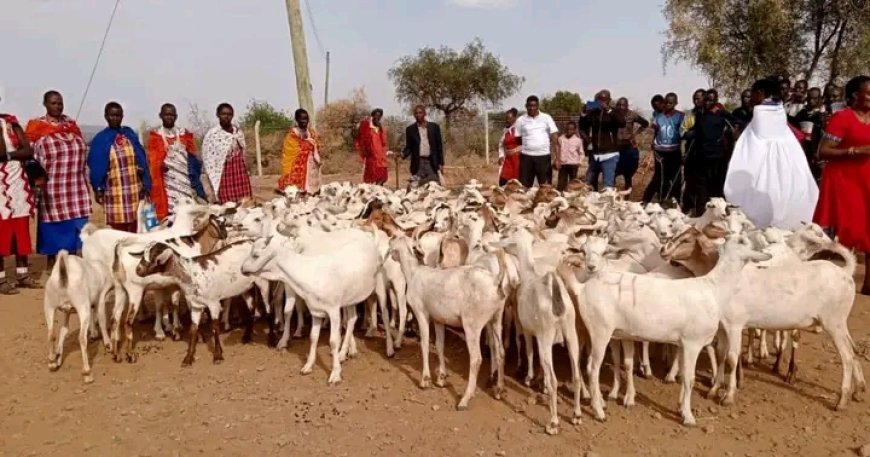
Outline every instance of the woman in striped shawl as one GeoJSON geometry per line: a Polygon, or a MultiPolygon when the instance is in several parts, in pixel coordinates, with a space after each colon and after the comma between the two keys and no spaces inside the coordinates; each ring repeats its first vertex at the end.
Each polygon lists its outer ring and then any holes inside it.
{"type": "Polygon", "coordinates": [[[151,198],[158,218],[162,220],[172,213],[176,204],[197,198],[207,199],[200,179],[202,166],[200,159],[196,154],[193,135],[184,129],[176,127],[177,111],[174,105],[168,103],[161,106],[160,115],[162,126],[149,132],[147,147],[149,165],[152,181],[151,198]]]}
{"type": "Polygon", "coordinates": [[[220,203],[233,202],[239,202],[252,196],[252,188],[245,161],[246,146],[243,132],[232,122],[234,114],[232,106],[227,103],[222,103],[217,110],[219,125],[212,128],[206,135],[203,141],[202,148],[203,165],[215,194],[220,203]]]}

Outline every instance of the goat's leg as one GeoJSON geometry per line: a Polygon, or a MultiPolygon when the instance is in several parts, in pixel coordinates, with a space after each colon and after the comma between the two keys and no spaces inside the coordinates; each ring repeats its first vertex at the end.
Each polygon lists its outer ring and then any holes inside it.
{"type": "MultiPolygon", "coordinates": [[[[506,354],[511,349],[511,333],[514,327],[514,316],[512,310],[512,306],[510,303],[510,297],[507,297],[505,301],[502,320],[503,322],[503,339],[502,346],[506,354]]],[[[521,363],[521,354],[518,352],[518,363],[521,363]]]]}
{"type": "Polygon", "coordinates": [[[188,346],[186,354],[182,362],[182,367],[188,367],[192,365],[195,359],[196,345],[198,341],[198,336],[199,324],[201,320],[203,309],[201,306],[195,306],[191,305],[191,323],[188,336],[188,346]]]}
{"type": "Polygon", "coordinates": [[[444,388],[446,385],[447,372],[444,354],[445,332],[445,326],[442,324],[437,322],[433,322],[435,333],[435,340],[436,352],[439,363],[437,375],[435,382],[435,386],[444,388]]]}
{"type": "Polygon", "coordinates": [[[497,400],[501,400],[505,392],[504,383],[504,373],[505,351],[502,345],[502,321],[503,313],[499,310],[489,325],[495,347],[495,356],[490,358],[490,363],[496,364],[496,380],[494,392],[494,396],[497,400]]]}
{"type": "Polygon", "coordinates": [[[767,360],[770,356],[768,347],[767,330],[761,330],[759,337],[760,342],[759,343],[759,356],[761,361],[767,360]]]}
{"type": "Polygon", "coordinates": [[[609,345],[611,353],[613,378],[612,388],[611,389],[608,396],[608,400],[617,400],[621,386],[620,363],[621,356],[620,358],[621,341],[613,339],[609,345]]]}
{"type": "MultiPolygon", "coordinates": [[[[727,392],[725,396],[722,400],[723,405],[734,405],[738,379],[737,373],[739,369],[740,359],[740,351],[742,344],[739,340],[742,333],[738,331],[732,332],[728,335],[728,344],[727,363],[722,362],[719,367],[727,367],[728,371],[728,381],[727,392]]],[[[723,378],[724,374],[720,374],[718,378],[723,378]]]]}
{"type": "Polygon", "coordinates": [[[128,363],[136,363],[138,359],[138,356],[133,347],[134,339],[134,327],[135,319],[142,301],[143,296],[141,293],[136,295],[131,295],[129,305],[127,309],[127,315],[124,324],[125,335],[124,348],[125,356],[128,363]]]}
{"type": "Polygon", "coordinates": [[[548,393],[550,419],[545,427],[545,432],[550,435],[558,434],[559,430],[558,405],[558,382],[554,371],[552,357],[552,347],[555,337],[554,333],[555,329],[551,329],[543,334],[536,336],[539,356],[541,362],[543,374],[544,386],[548,393]]]}
{"type": "Polygon", "coordinates": [[[179,311],[181,304],[181,290],[174,290],[171,295],[172,317],[173,321],[171,325],[173,340],[176,341],[180,341],[182,337],[182,328],[179,311]]]}
{"type": "MultiPolygon", "coordinates": [[[[836,410],[841,411],[845,409],[853,392],[854,366],[857,363],[854,358],[853,342],[848,332],[848,328],[845,323],[832,325],[828,322],[822,322],[825,329],[832,338],[841,359],[842,369],[841,391],[839,400],[836,406],[836,410]]],[[[861,388],[864,384],[862,383],[857,387],[861,388]]]]}
{"type": "Polygon", "coordinates": [[[375,336],[377,329],[377,309],[374,304],[374,300],[370,298],[365,301],[365,305],[366,313],[368,323],[367,330],[365,334],[365,338],[372,338],[375,336]]]}
{"type": "Polygon", "coordinates": [[[341,373],[341,366],[339,354],[341,341],[341,314],[340,309],[333,308],[329,310],[330,328],[329,327],[330,335],[329,341],[332,360],[332,369],[328,381],[328,385],[334,385],[342,382],[341,373]]]}
{"type": "Polygon", "coordinates": [[[676,378],[679,373],[680,365],[679,360],[679,356],[675,356],[672,360],[670,369],[664,380],[665,383],[676,383],[676,378]]]}
{"type": "Polygon", "coordinates": [[[747,353],[746,362],[749,366],[754,364],[754,344],[756,337],[756,333],[759,330],[751,328],[747,330],[747,353]]]}
{"type": "Polygon", "coordinates": [[[429,360],[429,345],[430,341],[429,328],[430,328],[428,316],[423,313],[418,307],[413,307],[414,313],[418,323],[420,338],[420,347],[423,366],[420,388],[425,389],[431,387],[431,376],[429,360]]]}
{"type": "MultiPolygon", "coordinates": [[[[467,386],[464,394],[457,406],[457,410],[467,410],[470,399],[474,396],[476,389],[479,372],[482,361],[482,357],[480,345],[481,333],[484,327],[476,322],[474,322],[464,325],[464,333],[469,353],[469,373],[467,386]]],[[[442,339],[441,349],[443,361],[443,327],[442,325],[441,335],[442,339]]],[[[438,371],[441,371],[441,366],[438,371]]]]}
{"type": "Polygon", "coordinates": [[[120,328],[125,309],[128,305],[128,298],[131,294],[125,291],[122,293],[123,287],[115,288],[115,302],[112,312],[111,351],[113,355],[113,359],[116,363],[120,363],[123,359],[121,352],[120,341],[121,335],[120,328]]]}
{"type": "Polygon", "coordinates": [[[77,308],[80,323],[79,338],[80,349],[82,358],[82,370],[83,382],[87,384],[92,383],[94,380],[91,374],[91,369],[88,354],[88,334],[85,330],[89,326],[92,319],[90,314],[91,310],[90,302],[84,301],[81,307],[77,308]]]}
{"type": "Polygon", "coordinates": [[[323,318],[317,317],[312,314],[312,324],[310,336],[310,344],[308,357],[300,372],[301,374],[306,375],[312,372],[316,357],[316,350],[319,338],[320,331],[322,324],[323,318]]]}
{"type": "Polygon", "coordinates": [[[623,406],[628,407],[634,406],[636,393],[634,384],[633,375],[635,343],[632,341],[626,341],[622,343],[624,372],[626,377],[626,392],[623,398],[623,406]]]}
{"type": "Polygon", "coordinates": [[[712,345],[706,345],[705,350],[708,356],[709,361],[711,368],[711,386],[713,380],[717,378],[718,364],[717,365],[716,351],[712,345]]]}
{"type": "Polygon", "coordinates": [[[603,333],[599,335],[594,331],[590,331],[591,348],[590,359],[591,366],[590,375],[591,406],[596,417],[599,421],[603,421],[607,418],[604,412],[604,401],[602,397],[600,386],[600,373],[607,346],[610,339],[608,335],[603,333]]]}
{"type": "Polygon", "coordinates": [[[358,316],[356,306],[345,307],[347,321],[344,336],[339,353],[339,358],[340,362],[344,362],[349,357],[355,357],[357,354],[355,339],[353,333],[358,316]]]}
{"type": "MultiPolygon", "coordinates": [[[[736,336],[727,332],[720,331],[720,332],[715,341],[719,365],[717,372],[717,375],[711,378],[711,387],[707,394],[707,399],[715,399],[717,396],[721,387],[724,382],[726,365],[726,360],[728,357],[730,343],[736,336]]],[[[740,336],[739,332],[736,337],[740,336]]]]}
{"type": "Polygon", "coordinates": [[[574,397],[573,410],[571,422],[574,425],[580,425],[582,413],[581,406],[581,397],[588,396],[588,392],[584,383],[580,369],[580,347],[576,327],[570,322],[562,328],[564,333],[571,366],[573,391],[574,397]]]}
{"type": "Polygon", "coordinates": [[[800,337],[800,331],[797,330],[787,332],[788,341],[786,350],[790,350],[791,356],[789,360],[788,370],[785,379],[787,383],[793,385],[796,383],[797,377],[796,352],[799,345],[800,337]]]}
{"type": "Polygon", "coordinates": [[[640,368],[641,376],[648,379],[652,377],[652,371],[649,356],[650,343],[647,341],[643,341],[645,342],[641,342],[641,347],[642,351],[641,362],[640,368]]]}
{"type": "MultiPolygon", "coordinates": [[[[303,334],[304,325],[305,319],[304,320],[306,307],[303,301],[299,301],[296,305],[296,309],[297,325],[294,333],[292,338],[302,338],[303,334]]],[[[285,319],[289,318],[285,315],[285,319]]]]}
{"type": "Polygon", "coordinates": [[[223,324],[223,331],[230,331],[230,316],[231,306],[232,300],[228,299],[222,301],[222,312],[220,318],[223,324]]]}
{"type": "Polygon", "coordinates": [[[56,342],[56,348],[55,348],[57,369],[61,367],[63,363],[63,356],[65,339],[69,331],[68,327],[70,312],[71,311],[61,310],[60,317],[58,335],[56,342]]]}
{"type": "Polygon", "coordinates": [[[533,345],[532,335],[527,333],[523,333],[524,345],[525,350],[526,354],[527,372],[524,381],[524,385],[530,388],[534,377],[534,353],[535,349],[533,345]]]}
{"type": "Polygon", "coordinates": [[[395,354],[395,347],[388,323],[389,315],[387,307],[387,298],[385,281],[383,271],[376,277],[375,293],[380,311],[385,332],[386,354],[388,358],[392,358],[395,354]]]}
{"type": "Polygon", "coordinates": [[[124,293],[121,291],[122,285],[114,283],[106,287],[100,294],[98,304],[97,302],[95,312],[96,319],[91,319],[92,325],[95,321],[98,325],[104,348],[107,350],[111,349],[111,341],[107,327],[106,310],[106,303],[108,292],[114,288],[114,294],[124,293]]]}
{"type": "Polygon", "coordinates": [[[44,312],[47,331],[48,351],[48,367],[50,371],[55,371],[59,368],[58,359],[56,351],[56,336],[54,330],[54,321],[55,309],[49,304],[47,296],[45,300],[44,312]]]}
{"type": "Polygon", "coordinates": [[[401,349],[406,328],[407,323],[408,311],[406,291],[403,283],[402,287],[398,287],[395,291],[395,298],[397,303],[398,313],[398,332],[395,344],[395,349],[401,349]]]}
{"type": "Polygon", "coordinates": [[[153,329],[156,341],[164,341],[166,337],[163,325],[163,318],[165,310],[165,300],[166,296],[164,290],[158,290],[153,293],[155,308],[155,316],[153,329]]]}
{"type": "Polygon", "coordinates": [[[697,424],[691,410],[691,399],[693,391],[695,376],[696,362],[702,346],[694,342],[683,341],[681,344],[682,349],[680,358],[682,367],[682,377],[681,400],[680,408],[684,426],[693,426],[697,424]]]}
{"type": "Polygon", "coordinates": [[[277,344],[277,349],[282,350],[286,349],[290,340],[290,334],[291,318],[293,314],[294,308],[296,305],[296,296],[285,287],[285,297],[283,311],[283,333],[281,338],[277,344]]]}
{"type": "Polygon", "coordinates": [[[220,315],[220,304],[218,303],[209,309],[210,316],[215,316],[211,318],[211,328],[214,340],[213,364],[221,364],[224,360],[222,347],[220,339],[221,329],[221,323],[216,317],[220,315]]]}
{"type": "Polygon", "coordinates": [[[245,309],[241,310],[244,329],[241,339],[241,344],[250,344],[253,340],[254,317],[255,297],[251,290],[243,294],[243,298],[245,302],[245,309]]]}

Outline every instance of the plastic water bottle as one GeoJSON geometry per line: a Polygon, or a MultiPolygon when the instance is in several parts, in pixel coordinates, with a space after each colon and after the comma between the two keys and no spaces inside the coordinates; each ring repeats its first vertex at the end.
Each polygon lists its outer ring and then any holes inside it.
{"type": "Polygon", "coordinates": [[[157,218],[155,209],[153,203],[147,202],[143,208],[143,219],[145,222],[145,228],[147,232],[151,230],[159,225],[157,218]]]}

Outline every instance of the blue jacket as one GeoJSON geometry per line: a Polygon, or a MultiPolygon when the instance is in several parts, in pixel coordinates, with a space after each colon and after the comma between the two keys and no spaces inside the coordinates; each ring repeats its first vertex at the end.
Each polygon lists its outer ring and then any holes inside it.
{"type": "Polygon", "coordinates": [[[146,193],[150,193],[151,187],[151,179],[148,164],[147,155],[136,134],[131,128],[123,126],[118,130],[107,128],[102,130],[92,140],[87,160],[90,184],[95,192],[102,192],[106,190],[106,184],[109,167],[111,150],[118,134],[122,134],[129,140],[134,148],[136,167],[141,170],[140,180],[146,193]]]}
{"type": "Polygon", "coordinates": [[[680,130],[684,119],[684,113],[675,110],[669,115],[662,113],[655,113],[653,120],[653,124],[655,132],[654,145],[654,150],[664,152],[679,151],[681,144],[681,134],[680,130]]]}

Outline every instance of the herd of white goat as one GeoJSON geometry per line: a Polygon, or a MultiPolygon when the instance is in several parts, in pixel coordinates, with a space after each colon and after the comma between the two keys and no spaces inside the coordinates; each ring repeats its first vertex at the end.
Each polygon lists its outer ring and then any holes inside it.
{"type": "Polygon", "coordinates": [[[482,349],[488,348],[495,398],[503,394],[505,353],[514,344],[529,386],[535,375],[535,346],[550,413],[546,433],[558,433],[557,390],[552,345],[564,344],[570,359],[574,424],[581,420],[581,397],[590,397],[595,418],[606,418],[598,379],[608,346],[614,363],[610,399],[617,399],[625,382],[623,405],[634,405],[634,353],[641,346],[640,375],[651,376],[649,343],[677,349],[666,382],[681,377],[680,411],[684,425],[694,425],[691,403],[697,360],[702,351],[710,358],[713,375],[710,396],[732,404],[739,378],[743,331],[748,330],[748,359],[754,360],[757,345],[762,358],[768,356],[767,330],[774,334],[775,371],[784,353],[791,352],[787,380],[793,383],[796,372],[795,351],[800,330],[825,330],[837,349],[843,368],[838,410],[867,387],[846,322],[854,302],[855,257],[812,223],[794,231],[755,228],[740,210],[721,199],[710,200],[702,217],[690,218],[678,210],[626,201],[623,194],[612,190],[596,194],[575,183],[563,194],[547,186],[526,190],[516,182],[483,191],[475,180],[453,192],[432,183],[422,188],[394,191],[378,186],[331,183],[316,196],[301,196],[292,187],[268,202],[225,206],[179,204],[169,226],[136,235],[88,225],[83,232],[82,258],[60,253],[45,290],[45,317],[49,335],[49,369],[60,367],[69,314],[74,310],[80,318],[84,382],[93,382],[86,347],[89,337],[101,339],[116,361],[136,362],[133,325],[146,293],[153,294],[155,311],[154,332],[160,341],[167,333],[182,339],[181,310],[189,310],[188,349],[182,365],[194,363],[204,311],[210,316],[215,364],[224,359],[219,334],[227,327],[231,298],[244,297],[238,313],[246,315],[243,341],[251,341],[254,315],[268,316],[270,345],[286,349],[295,317],[297,338],[310,314],[310,349],[301,373],[312,373],[321,326],[328,326],[332,363],[329,384],[342,381],[342,362],[358,353],[354,332],[359,304],[363,304],[369,337],[377,331],[380,313],[388,357],[401,347],[409,322],[417,327],[422,355],[421,388],[430,387],[430,322],[434,327],[438,368],[434,383],[443,387],[447,375],[444,357],[445,326],[462,330],[469,354],[468,385],[456,407],[466,409],[476,389],[482,349]],[[111,290],[115,298],[108,321],[106,298],[111,290]],[[54,328],[55,312],[61,310],[57,335],[54,328]]]}

